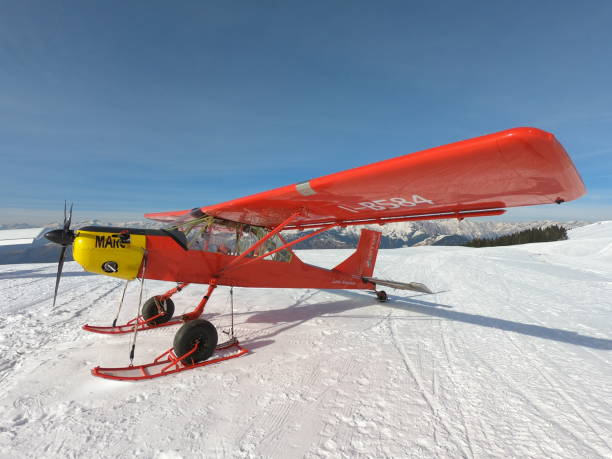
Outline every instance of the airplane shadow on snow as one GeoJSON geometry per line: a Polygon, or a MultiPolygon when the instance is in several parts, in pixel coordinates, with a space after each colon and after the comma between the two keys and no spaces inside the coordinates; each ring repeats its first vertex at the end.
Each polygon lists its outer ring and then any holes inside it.
{"type": "MultiPolygon", "coordinates": [[[[354,298],[348,300],[320,303],[303,304],[321,290],[309,290],[292,305],[281,309],[239,313],[235,313],[236,316],[249,316],[245,323],[258,323],[269,324],[271,326],[257,332],[259,336],[240,341],[250,350],[253,350],[274,343],[273,337],[318,317],[331,316],[355,309],[372,305],[372,299],[364,295],[358,295],[354,298]],[[284,324],[280,329],[278,324],[284,324]]],[[[344,315],[340,317],[348,317],[355,318],[360,316],[348,316],[344,315]]],[[[361,316],[364,319],[372,316],[361,316]]]]}
{"type": "Polygon", "coordinates": [[[530,336],[582,346],[597,349],[608,350],[612,350],[612,340],[603,338],[597,338],[584,335],[571,331],[495,318],[476,314],[467,313],[444,309],[432,308],[435,304],[411,298],[401,298],[393,298],[392,307],[396,307],[400,309],[413,311],[444,319],[508,331],[530,336]]]}
{"type": "MultiPolygon", "coordinates": [[[[456,311],[450,306],[421,300],[414,297],[402,297],[389,295],[390,301],[383,306],[446,320],[465,323],[512,332],[535,337],[601,350],[612,350],[612,340],[584,335],[571,331],[501,319],[475,314],[456,311]]],[[[350,299],[325,303],[303,304],[318,292],[309,290],[309,293],[287,308],[257,312],[241,313],[236,315],[249,315],[246,323],[266,323],[271,324],[270,333],[260,335],[265,341],[253,339],[250,344],[245,342],[246,346],[252,348],[262,347],[274,341],[267,339],[315,318],[335,315],[359,308],[380,304],[367,295],[348,291],[333,291],[350,299]],[[281,323],[288,324],[281,328],[275,328],[281,323]]],[[[343,318],[373,318],[372,315],[357,316],[351,315],[342,315],[343,318]]],[[[420,319],[421,317],[411,317],[406,319],[420,319]]]]}

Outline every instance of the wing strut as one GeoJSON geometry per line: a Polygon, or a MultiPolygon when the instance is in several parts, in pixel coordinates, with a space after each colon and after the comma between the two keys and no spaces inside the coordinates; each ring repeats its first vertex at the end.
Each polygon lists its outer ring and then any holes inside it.
{"type": "MultiPolygon", "coordinates": [[[[235,269],[243,267],[253,262],[264,258],[274,254],[299,243],[303,241],[313,237],[323,232],[333,228],[338,225],[334,223],[323,227],[313,232],[299,238],[295,240],[288,242],[281,246],[273,250],[256,257],[250,259],[239,265],[234,265],[231,269],[235,269]]],[[[229,266],[223,271],[226,272],[229,270],[229,266]]]]}
{"type": "Polygon", "coordinates": [[[245,257],[281,231],[288,225],[297,217],[302,213],[299,211],[294,213],[277,226],[265,236],[246,250],[226,266],[221,272],[225,272],[233,266],[240,262],[245,257]]]}

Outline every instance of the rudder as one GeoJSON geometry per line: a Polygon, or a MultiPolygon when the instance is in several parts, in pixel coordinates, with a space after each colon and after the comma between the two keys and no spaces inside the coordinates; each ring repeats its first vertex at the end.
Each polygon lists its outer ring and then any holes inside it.
{"type": "Polygon", "coordinates": [[[370,277],[373,273],[379,247],[381,236],[381,232],[366,229],[362,229],[357,249],[354,253],[333,269],[345,273],[362,277],[370,277]]]}

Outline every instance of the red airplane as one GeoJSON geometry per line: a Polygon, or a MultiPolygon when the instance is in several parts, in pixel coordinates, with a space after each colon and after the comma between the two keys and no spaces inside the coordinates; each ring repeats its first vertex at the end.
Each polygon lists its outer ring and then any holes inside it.
{"type": "MultiPolygon", "coordinates": [[[[349,258],[330,270],[303,263],[290,247],[334,227],[409,221],[502,215],[508,207],[567,202],[585,194],[584,184],[565,150],[552,134],[535,128],[516,128],[375,163],[222,203],[189,210],[146,214],[146,218],[169,223],[167,228],[162,230],[87,226],[74,231],[70,229],[72,208],[68,217],[64,211],[64,228],[46,233],[47,239],[62,245],[54,296],[55,304],[66,248],[72,244],[74,258],[85,270],[127,280],[141,278],[141,295],[144,278],[178,282],[176,288],[141,303],[136,317],[125,324],[106,327],[85,325],[87,331],[113,334],[134,333],[134,343],[138,331],[182,323],[174,338],[174,346],[149,364],[117,368],[93,368],[92,374],[105,378],[127,380],[149,379],[237,357],[247,352],[234,338],[220,345],[215,327],[199,316],[217,285],[248,287],[342,289],[372,290],[380,301],[387,301],[387,295],[378,286],[432,293],[425,285],[378,279],[373,276],[380,239],[380,232],[362,229],[357,249],[349,258]],[[191,283],[208,285],[207,292],[193,311],[173,319],[174,307],[171,297],[191,283]],[[311,230],[303,236],[288,242],[280,233],[292,230],[311,230]]],[[[129,359],[133,360],[134,345],[129,359]]]]}

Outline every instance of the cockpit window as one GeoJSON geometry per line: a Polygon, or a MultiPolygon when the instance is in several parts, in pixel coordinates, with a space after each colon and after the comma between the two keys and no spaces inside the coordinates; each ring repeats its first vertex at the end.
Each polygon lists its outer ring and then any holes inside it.
{"type": "MultiPolygon", "coordinates": [[[[216,252],[236,256],[244,252],[269,233],[267,228],[260,227],[227,221],[208,216],[193,221],[182,223],[178,226],[171,227],[181,231],[186,235],[188,250],[198,250],[210,252],[216,252]]],[[[257,257],[274,250],[286,243],[278,234],[268,240],[254,251],[248,254],[247,257],[257,257]]],[[[284,249],[263,259],[286,262],[291,260],[292,252],[288,249],[284,249]]]]}

